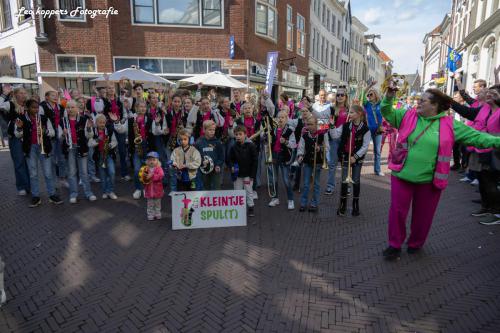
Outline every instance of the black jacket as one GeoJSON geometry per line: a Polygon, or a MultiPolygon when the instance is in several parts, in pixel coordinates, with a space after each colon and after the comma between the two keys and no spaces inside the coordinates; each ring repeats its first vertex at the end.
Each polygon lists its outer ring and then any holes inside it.
{"type": "MultiPolygon", "coordinates": [[[[86,129],[86,124],[89,117],[85,115],[77,117],[75,126],[76,126],[77,141],[76,145],[77,145],[78,156],[82,157],[83,156],[87,156],[89,151],[88,144],[88,140],[85,135],[86,129]]],[[[62,149],[63,153],[66,157],[68,156],[69,148],[66,138],[62,138],[62,149]]],[[[59,126],[63,129],[67,128],[64,122],[64,118],[61,118],[61,122],[59,126]]]]}
{"type": "MultiPolygon", "coordinates": [[[[355,157],[357,162],[361,163],[363,161],[366,154],[359,156],[355,153],[362,147],[364,143],[369,144],[370,139],[367,138],[368,142],[364,142],[365,134],[370,131],[368,125],[361,121],[356,130],[354,137],[354,145],[351,150],[351,156],[355,157]]],[[[348,154],[344,149],[346,144],[348,144],[353,124],[352,122],[348,122],[343,125],[339,144],[338,153],[339,161],[342,161],[347,158],[348,154]]]]}
{"type": "MultiPolygon", "coordinates": [[[[277,156],[277,162],[278,164],[291,162],[290,161],[292,155],[292,152],[290,148],[288,148],[286,144],[280,144],[281,148],[280,152],[277,156]]],[[[288,127],[288,125],[286,125],[283,130],[282,135],[282,137],[288,141],[292,135],[293,134],[294,134],[293,130],[288,127]]],[[[272,138],[272,143],[271,147],[273,150],[276,143],[276,137],[277,129],[276,127],[271,134],[272,138]]],[[[273,154],[274,156],[274,151],[273,154]]]]}
{"type": "MultiPolygon", "coordinates": [[[[25,115],[20,115],[18,118],[24,122],[22,130],[23,131],[22,144],[22,148],[25,155],[27,156],[30,154],[32,142],[31,143],[32,128],[32,124],[31,119],[27,113],[23,114],[25,115]]],[[[47,133],[47,127],[48,117],[44,115],[39,115],[42,123],[43,135],[43,144],[44,152],[48,155],[50,154],[52,149],[51,140],[47,133]]]]}
{"type": "MultiPolygon", "coordinates": [[[[50,105],[47,101],[43,101],[38,105],[43,108],[44,114],[44,115],[48,117],[53,125],[55,130],[56,138],[58,137],[58,130],[57,125],[55,119],[55,110],[50,105]]],[[[59,111],[60,116],[61,120],[64,115],[64,106],[63,108],[60,104],[57,104],[59,111]]]]}
{"type": "MultiPolygon", "coordinates": [[[[301,136],[304,140],[304,150],[303,163],[313,166],[314,162],[314,148],[316,141],[318,146],[322,147],[325,135],[317,135],[313,138],[308,131],[301,136]]],[[[323,149],[320,149],[316,154],[316,166],[321,166],[323,163],[323,149]]]]}
{"type": "Polygon", "coordinates": [[[257,171],[258,159],[258,154],[254,143],[248,140],[243,144],[236,142],[235,143],[230,150],[229,155],[229,160],[232,167],[236,162],[239,168],[238,177],[242,178],[249,177],[255,179],[257,171]]]}
{"type": "MultiPolygon", "coordinates": [[[[254,117],[254,123],[253,134],[248,131],[248,127],[247,130],[247,137],[249,137],[253,135],[255,133],[260,130],[261,122],[254,117]]],[[[260,139],[260,135],[258,135],[253,141],[256,147],[258,153],[260,149],[260,144],[261,140],[260,139]]],[[[236,119],[236,125],[246,126],[244,124],[244,117],[243,117],[236,119]]]]}

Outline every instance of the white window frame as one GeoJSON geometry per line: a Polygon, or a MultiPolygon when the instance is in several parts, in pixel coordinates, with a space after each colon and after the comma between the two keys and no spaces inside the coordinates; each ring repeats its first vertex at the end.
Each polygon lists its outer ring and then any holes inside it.
{"type": "Polygon", "coordinates": [[[296,46],[297,44],[297,49],[296,53],[304,58],[306,54],[306,42],[305,22],[305,18],[301,15],[297,13],[297,26],[296,24],[297,30],[297,41],[296,46]],[[302,36],[304,40],[301,43],[303,49],[302,54],[299,48],[299,40],[302,36]],[[300,29],[300,21],[302,21],[302,23],[303,29],[300,29]]]}
{"type": "MultiPolygon", "coordinates": [[[[184,25],[176,24],[154,23],[143,23],[135,22],[135,11],[134,0],[130,0],[131,25],[136,26],[148,26],[161,28],[162,27],[186,28],[199,29],[224,29],[225,25],[225,0],[221,0],[221,25],[219,26],[207,25],[203,25],[203,7],[200,2],[204,0],[198,0],[198,9],[199,25],[184,25]]],[[[158,16],[157,0],[153,0],[153,18],[155,22],[157,22],[158,16]]]]}
{"type": "MultiPolygon", "coordinates": [[[[58,20],[62,22],[67,22],[86,23],[87,21],[87,15],[83,15],[82,19],[60,18],[62,17],[58,14],[58,20]]],[[[60,0],[55,0],[56,2],[56,7],[57,9],[61,9],[60,6],[60,0]]],[[[84,0],[82,0],[82,9],[85,10],[86,8],[86,1],[84,0]]],[[[71,12],[68,12],[68,16],[70,13],[71,12]]]]}
{"type": "Polygon", "coordinates": [[[286,26],[286,46],[287,50],[292,51],[293,51],[294,47],[294,33],[293,14],[293,7],[287,4],[287,10],[286,21],[287,19],[286,26]],[[288,29],[290,29],[291,33],[291,39],[289,42],[288,37],[288,29]],[[290,12],[290,18],[289,15],[288,15],[290,12]]]}
{"type": "Polygon", "coordinates": [[[131,56],[113,56],[113,68],[116,72],[116,59],[131,59],[138,60],[138,64],[140,59],[153,59],[160,60],[161,66],[161,73],[153,73],[154,75],[161,76],[171,75],[180,76],[186,76],[186,77],[194,75],[198,75],[199,74],[177,73],[164,72],[163,65],[163,60],[184,60],[184,72],[185,70],[185,62],[188,61],[202,60],[207,62],[207,74],[209,69],[209,61],[220,61],[222,66],[222,62],[228,59],[220,58],[201,58],[191,57],[187,58],[183,57],[161,57],[131,56]]]}
{"type": "Polygon", "coordinates": [[[97,63],[97,59],[96,55],[78,54],[55,54],[56,70],[57,72],[66,73],[100,73],[98,72],[97,63]],[[82,72],[78,71],[78,67],[77,58],[79,57],[90,57],[94,58],[95,66],[95,71],[93,72],[86,72],[88,71],[82,72]],[[77,71],[73,72],[63,72],[59,70],[59,66],[58,59],[60,57],[74,57],[75,59],[75,63],[77,71]]]}
{"type": "MultiPolygon", "coordinates": [[[[14,25],[12,7],[10,3],[10,0],[7,0],[7,3],[9,7],[10,25],[9,27],[5,27],[5,22],[3,22],[3,12],[2,15],[0,17],[0,33],[8,31],[13,29],[14,27],[14,25]]],[[[2,10],[2,11],[4,10],[3,5],[4,4],[0,3],[0,7],[2,10]]]]}
{"type": "Polygon", "coordinates": [[[278,39],[278,11],[276,5],[276,1],[274,1],[274,6],[268,2],[273,0],[255,0],[255,8],[254,31],[257,36],[270,40],[276,43],[278,39]],[[271,10],[269,9],[274,10],[275,16],[274,15],[275,20],[274,25],[275,37],[269,36],[269,28],[267,34],[264,34],[257,31],[257,5],[259,4],[263,5],[267,7],[268,7],[267,11],[271,10]]]}
{"type": "MultiPolygon", "coordinates": [[[[20,8],[21,8],[23,4],[23,0],[16,0],[17,7],[18,21],[18,25],[20,25],[34,19],[34,15],[30,15],[30,17],[28,18],[21,18],[20,12],[20,8]]],[[[27,5],[26,10],[30,10],[34,9],[32,7],[33,5],[32,0],[27,0],[27,5]]]]}

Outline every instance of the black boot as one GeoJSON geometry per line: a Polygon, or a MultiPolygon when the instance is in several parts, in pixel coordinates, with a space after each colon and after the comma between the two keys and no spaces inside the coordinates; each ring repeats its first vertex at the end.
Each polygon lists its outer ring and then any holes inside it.
{"type": "Polygon", "coordinates": [[[360,215],[359,206],[359,198],[353,198],[352,209],[352,216],[358,216],[360,215]]]}
{"type": "Polygon", "coordinates": [[[337,215],[341,216],[345,216],[346,211],[347,207],[347,197],[343,196],[342,196],[340,200],[340,204],[339,207],[337,211],[337,215]]]}

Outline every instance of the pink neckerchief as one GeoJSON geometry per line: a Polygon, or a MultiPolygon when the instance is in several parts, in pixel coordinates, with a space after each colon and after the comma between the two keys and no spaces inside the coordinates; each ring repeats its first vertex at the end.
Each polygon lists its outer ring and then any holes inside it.
{"type": "Polygon", "coordinates": [[[103,151],[104,147],[104,141],[106,137],[106,131],[105,129],[101,130],[98,129],[98,138],[101,140],[98,140],[98,149],[99,151],[103,151]]]}
{"type": "Polygon", "coordinates": [[[111,102],[111,112],[118,118],[116,119],[120,119],[120,111],[118,105],[116,101],[116,99],[112,99],[111,102]]]}
{"type": "Polygon", "coordinates": [[[273,148],[273,152],[279,153],[281,150],[281,145],[280,140],[282,136],[284,129],[285,128],[279,128],[279,126],[276,130],[276,140],[273,148]]]}
{"type": "Polygon", "coordinates": [[[172,120],[171,124],[170,133],[176,135],[176,133],[177,123],[182,121],[182,109],[181,109],[176,113],[173,108],[169,110],[172,114],[172,120]]]}
{"type": "Polygon", "coordinates": [[[71,135],[72,143],[75,144],[77,143],[77,135],[76,126],[77,120],[75,119],[69,119],[71,135]]]}
{"type": "Polygon", "coordinates": [[[144,140],[146,139],[145,116],[146,115],[137,115],[136,121],[142,138],[144,140]]]}
{"type": "Polygon", "coordinates": [[[347,115],[346,108],[344,107],[340,107],[339,109],[339,113],[335,123],[335,127],[339,127],[346,123],[347,119],[347,115]]]}
{"type": "Polygon", "coordinates": [[[38,129],[36,121],[37,121],[36,116],[34,117],[30,115],[29,118],[31,122],[31,143],[34,144],[38,144],[38,129]]]}
{"type": "Polygon", "coordinates": [[[351,156],[352,154],[354,149],[355,141],[355,137],[357,130],[357,125],[354,125],[356,124],[349,122],[351,123],[346,123],[346,126],[352,125],[351,130],[351,132],[350,139],[351,137],[350,144],[348,139],[344,147],[344,152],[349,153],[349,147],[351,147],[351,156]]]}
{"type": "Polygon", "coordinates": [[[245,127],[247,131],[247,136],[252,136],[255,132],[255,121],[254,117],[245,117],[243,122],[245,127]]]}
{"type": "MultiPolygon", "coordinates": [[[[206,121],[209,120],[210,120],[211,112],[206,112],[202,114],[202,124],[206,121]]],[[[200,136],[204,136],[204,132],[203,125],[202,125],[200,131],[200,136]]]]}

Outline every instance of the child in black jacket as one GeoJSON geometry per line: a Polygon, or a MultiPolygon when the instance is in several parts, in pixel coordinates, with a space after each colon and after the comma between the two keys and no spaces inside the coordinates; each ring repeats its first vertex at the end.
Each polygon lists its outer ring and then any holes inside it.
{"type": "Polygon", "coordinates": [[[232,173],[237,175],[234,181],[234,189],[236,190],[245,189],[246,193],[246,199],[248,210],[248,216],[254,216],[254,212],[253,191],[252,187],[257,171],[257,165],[258,157],[257,150],[254,143],[247,139],[246,132],[246,128],[243,126],[237,126],[234,132],[236,140],[235,144],[231,148],[229,154],[229,159],[232,173]]]}

